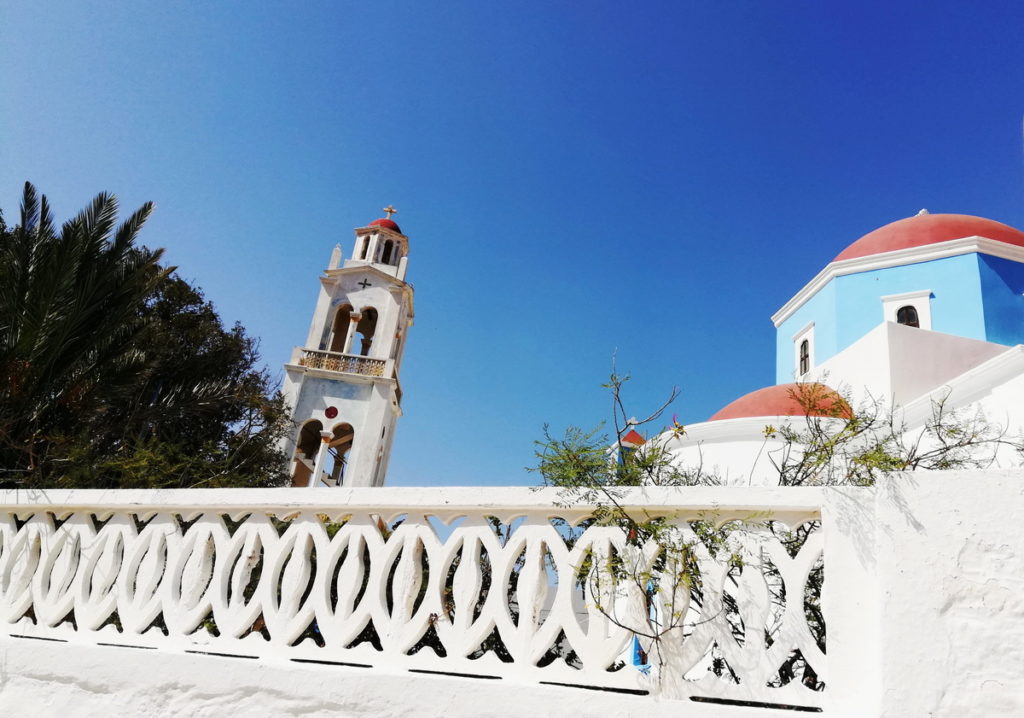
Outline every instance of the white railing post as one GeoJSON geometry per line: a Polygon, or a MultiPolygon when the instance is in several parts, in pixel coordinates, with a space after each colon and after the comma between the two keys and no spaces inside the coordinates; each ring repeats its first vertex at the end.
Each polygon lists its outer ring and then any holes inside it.
{"type": "Polygon", "coordinates": [[[875,488],[862,487],[837,487],[826,490],[822,511],[826,562],[825,577],[822,593],[822,610],[827,619],[826,643],[828,672],[826,677],[827,713],[845,718],[868,718],[880,715],[882,694],[880,616],[880,589],[877,579],[875,488]]]}
{"type": "Polygon", "coordinates": [[[324,473],[324,467],[329,452],[330,442],[334,435],[330,432],[321,432],[321,444],[318,451],[314,465],[314,469],[307,487],[318,487],[322,473],[324,473]]]}

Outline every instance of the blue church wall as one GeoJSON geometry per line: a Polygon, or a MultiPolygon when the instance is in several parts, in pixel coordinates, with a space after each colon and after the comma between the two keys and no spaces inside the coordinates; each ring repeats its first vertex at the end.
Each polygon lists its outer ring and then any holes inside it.
{"type": "Polygon", "coordinates": [[[1024,264],[1000,258],[978,254],[982,295],[984,303],[985,325],[987,340],[996,343],[1014,345],[1024,343],[1024,264]]]}
{"type": "Polygon", "coordinates": [[[814,331],[814,355],[815,363],[820,363],[826,357],[836,354],[836,322],[832,319],[836,314],[836,283],[834,279],[812,297],[781,325],[777,329],[777,350],[776,383],[780,384],[793,381],[795,374],[795,357],[794,336],[811,322],[815,322],[814,331]]]}
{"type": "MultiPolygon", "coordinates": [[[[883,321],[882,296],[925,290],[932,290],[931,310],[932,330],[985,341],[988,336],[983,305],[978,254],[963,255],[908,265],[857,273],[834,278],[777,329],[776,382],[782,383],[794,381],[794,355],[793,336],[811,321],[815,323],[814,362],[819,365],[852,344],[883,321]]],[[[999,290],[998,282],[993,282],[993,295],[1004,296],[1006,289],[999,290]]],[[[1013,276],[1024,283],[1024,272],[1013,276]]]]}

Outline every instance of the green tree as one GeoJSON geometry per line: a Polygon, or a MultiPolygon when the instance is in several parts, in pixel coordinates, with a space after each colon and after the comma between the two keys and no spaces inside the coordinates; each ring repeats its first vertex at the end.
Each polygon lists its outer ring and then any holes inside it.
{"type": "Polygon", "coordinates": [[[88,442],[72,441],[77,450],[70,467],[59,478],[61,484],[121,487],[274,486],[287,482],[280,442],[290,424],[282,397],[274,391],[274,383],[268,372],[260,366],[258,346],[239,323],[226,330],[212,305],[190,284],[173,273],[149,297],[141,313],[146,323],[143,346],[148,366],[129,400],[110,407],[109,411],[92,417],[88,442]]]}
{"type": "MultiPolygon", "coordinates": [[[[627,628],[648,641],[657,662],[664,640],[687,630],[687,616],[676,610],[681,595],[688,595],[691,606],[703,607],[702,577],[694,554],[699,542],[715,560],[728,564],[727,578],[734,586],[744,567],[744,533],[754,525],[766,527],[794,554],[820,525],[816,520],[792,527],[779,524],[767,513],[722,526],[717,515],[689,523],[690,535],[671,516],[623,505],[624,488],[634,486],[684,486],[719,483],[717,477],[700,466],[683,466],[667,452],[668,441],[686,431],[675,422],[636,450],[625,450],[621,438],[634,426],[657,421],[677,393],[674,389],[668,401],[643,421],[627,421],[622,399],[624,379],[613,374],[605,387],[612,393],[614,440],[599,428],[590,432],[570,426],[561,438],[554,438],[545,426],[543,438],[535,442],[537,462],[531,470],[541,474],[544,484],[560,489],[561,502],[568,505],[584,503],[596,506],[592,522],[620,527],[626,538],[625,550],[613,557],[590,556],[577,580],[587,582],[589,595],[598,603],[603,591],[646,596],[660,608],[648,623],[630,623],[627,628]]],[[[779,485],[872,486],[885,472],[985,467],[1002,447],[1020,454],[1024,443],[977,412],[951,410],[944,400],[934,401],[930,417],[918,428],[909,427],[900,408],[869,400],[854,407],[850,397],[817,383],[799,384],[792,394],[804,413],[781,425],[764,427],[767,457],[777,473],[779,485]],[[768,449],[769,442],[782,445],[768,449]]],[[[819,564],[808,575],[804,607],[809,628],[821,651],[825,650],[826,621],[819,607],[824,573],[819,564]]],[[[796,651],[779,666],[778,683],[800,678],[807,686],[820,690],[821,684],[811,668],[796,651]]],[[[732,599],[725,593],[722,606],[734,635],[741,640],[745,630],[732,599]]],[[[774,604],[782,606],[785,587],[769,568],[766,577],[774,604]]],[[[728,665],[716,659],[710,668],[720,676],[732,672],[728,665]]],[[[623,625],[621,615],[597,605],[614,622],[623,625]]]]}
{"type": "Polygon", "coordinates": [[[118,226],[116,197],[99,194],[88,208],[57,230],[46,198],[26,182],[19,225],[9,229],[0,217],[0,481],[5,486],[169,487],[184,486],[274,485],[285,482],[283,458],[276,447],[287,423],[282,402],[265,370],[259,369],[257,343],[238,325],[227,331],[202,293],[159,263],[162,252],[135,245],[137,235],[153,208],[149,202],[118,226]]]}
{"type": "Polygon", "coordinates": [[[840,485],[871,486],[886,472],[964,469],[981,469],[991,464],[999,450],[1004,447],[1019,457],[1024,445],[1020,437],[1009,436],[1003,426],[990,422],[981,410],[951,409],[947,404],[948,395],[932,400],[931,411],[920,427],[909,427],[902,409],[868,397],[855,406],[848,392],[836,392],[821,383],[797,384],[791,394],[803,410],[800,420],[764,428],[765,439],[782,439],[782,446],[767,453],[782,486],[813,485],[825,486],[840,485]]]}
{"type": "Polygon", "coordinates": [[[32,184],[25,184],[19,224],[11,230],[0,226],[0,418],[0,452],[6,472],[34,474],[49,461],[54,437],[71,429],[85,417],[104,411],[108,405],[132,390],[145,368],[145,359],[139,348],[145,324],[138,310],[167,273],[158,266],[160,252],[138,249],[133,242],[153,207],[147,203],[116,228],[117,202],[113,195],[99,194],[91,205],[57,231],[46,197],[38,197],[32,184]]]}

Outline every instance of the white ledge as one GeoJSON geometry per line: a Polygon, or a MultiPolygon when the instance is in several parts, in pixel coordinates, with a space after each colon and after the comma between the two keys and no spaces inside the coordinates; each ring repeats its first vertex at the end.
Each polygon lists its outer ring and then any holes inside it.
{"type": "MultiPolygon", "coordinates": [[[[109,489],[12,489],[0,491],[0,506],[67,512],[86,510],[104,512],[121,509],[146,510],[221,510],[233,512],[249,510],[294,512],[303,510],[329,513],[350,509],[403,509],[481,512],[492,509],[504,512],[519,510],[548,510],[553,516],[589,512],[594,505],[578,504],[565,508],[562,490],[553,488],[511,487],[466,487],[314,488],[117,490],[109,489]]],[[[698,510],[725,508],[733,510],[817,510],[822,504],[826,489],[818,487],[760,487],[701,486],[697,487],[639,487],[623,489],[619,505],[698,510]]]]}

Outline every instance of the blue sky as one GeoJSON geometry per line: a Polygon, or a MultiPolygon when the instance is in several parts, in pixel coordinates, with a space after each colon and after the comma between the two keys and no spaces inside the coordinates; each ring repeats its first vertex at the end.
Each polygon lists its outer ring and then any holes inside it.
{"type": "Polygon", "coordinates": [[[378,217],[389,202],[411,243],[409,278],[416,285],[416,314],[403,369],[404,406],[388,479],[392,485],[519,484],[537,481],[524,471],[544,423],[594,425],[608,415],[609,399],[602,389],[615,353],[620,372],[633,374],[625,395],[633,414],[644,414],[676,385],[683,391],[672,411],[685,422],[700,421],[737,396],[773,382],[774,332],[768,317],[847,244],[871,229],[921,210],[978,214],[1024,228],[1024,39],[1024,5],[1018,2],[955,3],[685,2],[491,3],[340,2],[96,3],[8,2],[0,12],[0,205],[12,220],[26,178],[48,194],[61,218],[74,213],[101,189],[117,193],[126,212],[151,199],[158,209],[141,236],[205,291],[227,321],[240,320],[262,343],[264,358],[275,371],[306,334],[321,271],[336,241],[350,254],[353,228],[378,217]]]}

